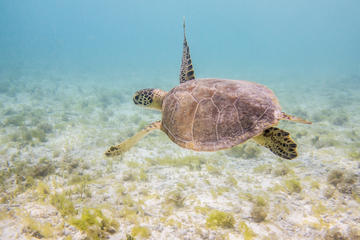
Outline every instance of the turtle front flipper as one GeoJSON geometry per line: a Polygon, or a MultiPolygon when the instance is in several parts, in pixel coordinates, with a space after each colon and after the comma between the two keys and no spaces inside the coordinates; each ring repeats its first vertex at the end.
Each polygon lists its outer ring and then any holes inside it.
{"type": "Polygon", "coordinates": [[[183,82],[189,81],[195,79],[195,75],[194,70],[192,63],[192,61],[190,55],[190,50],[186,39],[185,26],[185,18],[183,23],[184,35],[183,48],[182,61],[180,71],[180,83],[185,83],[183,82]]]}
{"type": "Polygon", "coordinates": [[[273,153],[283,158],[288,159],[293,159],[297,157],[297,153],[296,149],[297,145],[290,136],[291,135],[287,132],[281,129],[275,127],[271,127],[267,129],[266,128],[262,134],[253,138],[257,143],[265,147],[270,149],[273,153]]]}
{"type": "Polygon", "coordinates": [[[150,132],[153,130],[160,129],[161,125],[161,121],[156,121],[146,127],[137,133],[133,136],[127,139],[118,145],[114,146],[111,146],[105,153],[106,156],[115,156],[123,154],[136,144],[136,143],[150,132]]]}
{"type": "Polygon", "coordinates": [[[301,123],[306,124],[312,124],[312,122],[306,120],[299,117],[294,116],[287,114],[284,112],[280,113],[282,114],[280,119],[285,120],[301,123]]]}

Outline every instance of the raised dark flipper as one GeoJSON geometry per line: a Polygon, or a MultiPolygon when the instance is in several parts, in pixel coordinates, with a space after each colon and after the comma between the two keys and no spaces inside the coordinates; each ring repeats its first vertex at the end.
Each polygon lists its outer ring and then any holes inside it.
{"type": "Polygon", "coordinates": [[[191,60],[189,47],[186,39],[185,30],[185,18],[184,20],[183,26],[184,30],[184,36],[183,47],[182,62],[180,72],[180,83],[183,83],[187,81],[195,79],[195,75],[194,70],[192,63],[192,60],[191,60]]]}

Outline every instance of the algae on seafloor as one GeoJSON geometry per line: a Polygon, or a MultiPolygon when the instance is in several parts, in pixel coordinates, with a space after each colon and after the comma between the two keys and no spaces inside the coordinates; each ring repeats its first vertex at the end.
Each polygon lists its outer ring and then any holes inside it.
{"type": "Polygon", "coordinates": [[[327,178],[328,183],[335,186],[341,182],[343,182],[344,178],[344,171],[338,170],[334,169],[336,170],[332,170],[329,174],[327,178]]]}
{"type": "Polygon", "coordinates": [[[166,194],[166,202],[174,204],[177,207],[183,207],[184,205],[185,196],[184,195],[181,191],[182,190],[176,189],[178,190],[174,190],[166,194]]]}
{"type": "Polygon", "coordinates": [[[62,216],[66,217],[76,215],[77,213],[76,209],[75,209],[73,204],[71,200],[68,199],[65,195],[66,194],[60,194],[56,193],[50,196],[50,203],[60,212],[62,216]]]}
{"type": "Polygon", "coordinates": [[[69,223],[74,226],[80,230],[85,232],[90,239],[107,239],[109,234],[115,233],[119,225],[116,221],[105,216],[100,209],[92,208],[84,208],[80,218],[74,218],[74,217],[69,220],[69,223]]]}
{"type": "Polygon", "coordinates": [[[252,230],[250,227],[248,227],[246,223],[242,221],[240,222],[239,223],[238,228],[239,230],[243,235],[244,240],[252,240],[256,235],[252,230]]]}
{"type": "Polygon", "coordinates": [[[252,194],[247,192],[245,193],[240,192],[238,196],[242,199],[246,200],[251,202],[257,206],[262,206],[264,207],[268,205],[268,197],[266,193],[264,193],[257,195],[252,194]]]}
{"type": "Polygon", "coordinates": [[[251,211],[251,216],[254,221],[258,223],[264,221],[267,216],[267,208],[266,208],[262,206],[254,205],[251,211]]]}
{"type": "Polygon", "coordinates": [[[233,228],[235,223],[235,220],[232,214],[230,213],[224,212],[217,210],[212,210],[206,220],[206,226],[210,228],[215,228],[219,227],[226,228],[233,228]]]}
{"type": "Polygon", "coordinates": [[[25,114],[23,113],[18,113],[20,114],[13,115],[6,118],[3,123],[4,123],[5,126],[23,126],[25,122],[26,118],[25,114]]]}
{"type": "Polygon", "coordinates": [[[49,187],[43,181],[39,181],[36,188],[36,191],[40,199],[43,200],[49,195],[50,191],[49,187]]]}
{"type": "Polygon", "coordinates": [[[232,173],[228,172],[227,171],[228,176],[226,180],[226,184],[227,182],[230,186],[235,187],[238,185],[238,182],[234,176],[230,174],[232,173]]]}
{"type": "Polygon", "coordinates": [[[76,184],[76,186],[74,189],[74,193],[75,193],[79,194],[81,199],[88,198],[92,197],[91,196],[91,192],[89,188],[89,182],[92,181],[92,177],[91,176],[87,174],[83,175],[74,174],[69,181],[69,184],[76,184]]]}
{"type": "Polygon", "coordinates": [[[0,192],[0,202],[7,202],[11,199],[24,192],[28,189],[36,185],[36,179],[42,179],[51,174],[55,171],[54,163],[50,162],[47,158],[43,157],[36,164],[29,161],[25,161],[23,160],[19,161],[13,160],[13,164],[11,165],[7,162],[7,170],[0,170],[0,188],[4,193],[0,192]],[[2,196],[5,194],[7,196],[2,196]]]}
{"type": "Polygon", "coordinates": [[[270,174],[273,170],[273,166],[270,164],[263,164],[259,165],[253,169],[253,172],[256,173],[261,173],[270,174]]]}
{"type": "Polygon", "coordinates": [[[295,179],[296,178],[292,178],[290,179],[286,179],[284,183],[286,188],[290,194],[295,193],[300,193],[302,191],[302,187],[299,180],[295,179]]]}
{"type": "Polygon", "coordinates": [[[293,174],[294,172],[294,171],[290,169],[290,167],[286,164],[282,164],[275,166],[272,172],[274,176],[278,177],[279,176],[284,176],[289,174],[293,174]]]}
{"type": "Polygon", "coordinates": [[[147,239],[151,236],[151,232],[150,232],[149,228],[148,228],[144,226],[136,225],[132,228],[131,232],[131,236],[136,237],[138,237],[142,239],[147,239]]]}
{"type": "Polygon", "coordinates": [[[179,167],[188,166],[190,170],[199,170],[201,169],[201,165],[205,163],[206,161],[203,157],[197,156],[174,157],[167,156],[169,157],[153,158],[145,158],[145,159],[150,165],[163,166],[172,166],[179,167]]]}
{"type": "Polygon", "coordinates": [[[49,223],[41,223],[37,221],[29,216],[27,216],[23,219],[25,227],[23,230],[23,232],[28,234],[32,236],[33,237],[40,239],[43,238],[49,238],[54,237],[55,230],[53,226],[49,223]]]}
{"type": "Polygon", "coordinates": [[[11,168],[11,173],[13,173],[16,177],[17,182],[19,183],[25,180],[29,176],[33,178],[42,178],[47,176],[51,174],[55,171],[55,167],[53,163],[48,159],[44,157],[43,156],[36,164],[32,164],[26,161],[22,161],[14,163],[14,167],[11,168]]]}
{"type": "Polygon", "coordinates": [[[357,175],[351,172],[346,172],[342,170],[338,170],[336,169],[331,171],[328,175],[327,179],[328,183],[334,186],[340,192],[346,194],[352,194],[355,198],[358,194],[359,189],[356,183],[360,180],[359,179],[357,175]]]}

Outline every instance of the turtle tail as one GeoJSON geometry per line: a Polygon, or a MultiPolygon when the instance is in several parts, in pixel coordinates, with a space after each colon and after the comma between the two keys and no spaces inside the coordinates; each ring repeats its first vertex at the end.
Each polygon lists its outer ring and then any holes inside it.
{"type": "Polygon", "coordinates": [[[283,120],[293,121],[296,122],[306,124],[312,124],[312,122],[305,120],[299,117],[294,116],[286,114],[287,113],[282,112],[281,114],[282,114],[280,118],[283,120]]]}

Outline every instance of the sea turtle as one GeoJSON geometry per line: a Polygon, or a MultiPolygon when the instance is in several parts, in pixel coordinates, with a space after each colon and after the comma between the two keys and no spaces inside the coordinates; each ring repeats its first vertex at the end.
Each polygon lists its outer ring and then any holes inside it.
{"type": "Polygon", "coordinates": [[[119,155],[127,151],[152,130],[159,129],[166,133],[172,141],[182,147],[198,151],[215,151],[233,147],[246,141],[252,139],[259,144],[268,148],[277,155],[286,159],[292,159],[297,157],[296,144],[291,138],[287,131],[274,127],[281,120],[288,120],[308,124],[312,123],[300,118],[286,114],[282,111],[277,98],[271,90],[260,84],[246,81],[211,78],[201,79],[196,79],[185,32],[185,22],[183,23],[184,33],[182,62],[180,73],[180,85],[167,92],[157,89],[144,89],[136,92],[133,97],[134,104],[162,111],[162,120],[154,122],[133,136],[116,146],[112,146],[105,153],[106,157],[119,155]]]}

